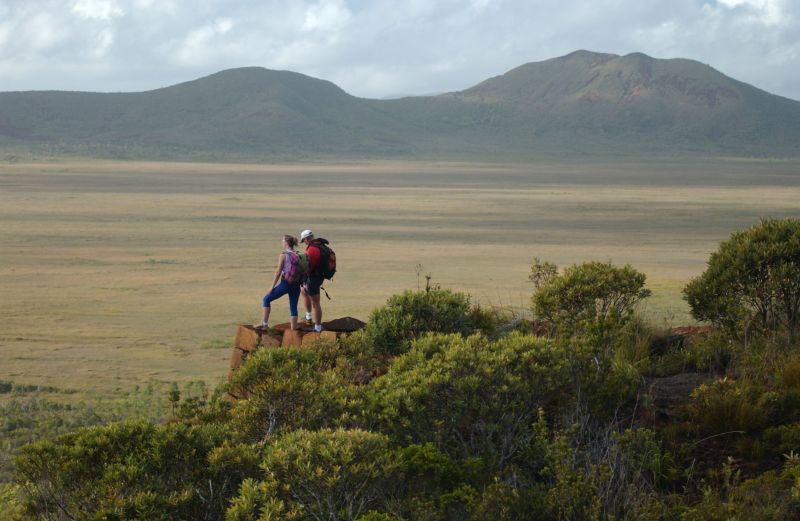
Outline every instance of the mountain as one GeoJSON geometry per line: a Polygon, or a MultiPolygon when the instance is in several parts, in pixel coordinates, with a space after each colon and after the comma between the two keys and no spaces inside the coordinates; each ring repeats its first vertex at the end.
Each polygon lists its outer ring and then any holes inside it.
{"type": "Polygon", "coordinates": [[[0,93],[0,144],[48,147],[69,152],[126,157],[181,158],[234,158],[238,156],[273,157],[314,154],[327,155],[391,154],[394,145],[391,119],[360,99],[349,95],[332,83],[295,73],[254,68],[241,68],[221,72],[204,78],[149,92],[107,94],[57,91],[0,93]]]}
{"type": "Polygon", "coordinates": [[[685,59],[659,60],[637,53],[624,56],[578,51],[560,58],[524,65],[465,90],[429,98],[409,98],[391,102],[397,113],[423,117],[426,125],[438,132],[475,139],[514,151],[528,146],[534,150],[564,149],[579,153],[599,153],[602,149],[615,153],[690,153],[746,155],[800,155],[800,102],[776,96],[727,77],[709,66],[685,59]]]}
{"type": "Polygon", "coordinates": [[[353,97],[331,83],[292,72],[250,68],[233,69],[185,83],[147,92],[110,94],[48,91],[0,93],[0,150],[74,154],[103,157],[205,160],[293,160],[315,158],[529,159],[541,156],[588,155],[681,155],[800,156],[800,102],[776,96],[726,76],[706,65],[686,59],[659,60],[637,53],[624,56],[578,51],[562,57],[524,65],[460,92],[392,100],[373,100],[353,97]]]}

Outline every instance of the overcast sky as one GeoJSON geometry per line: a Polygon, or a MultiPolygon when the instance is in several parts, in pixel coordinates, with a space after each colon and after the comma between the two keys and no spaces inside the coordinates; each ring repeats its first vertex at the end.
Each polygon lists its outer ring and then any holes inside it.
{"type": "Polygon", "coordinates": [[[732,77],[777,94],[800,100],[800,0],[256,0],[0,0],[0,91],[27,90],[141,91],[170,85],[234,67],[254,66],[295,71],[334,82],[353,95],[378,98],[461,90],[524,63],[552,58],[580,49],[623,54],[639,51],[658,58],[684,57],[704,62],[732,77]]]}

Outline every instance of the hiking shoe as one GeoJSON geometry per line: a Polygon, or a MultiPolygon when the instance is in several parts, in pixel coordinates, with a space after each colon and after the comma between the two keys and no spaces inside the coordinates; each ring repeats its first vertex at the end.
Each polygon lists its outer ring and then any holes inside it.
{"type": "Polygon", "coordinates": [[[321,333],[322,331],[322,326],[320,325],[314,325],[314,332],[317,333],[321,333]]]}
{"type": "Polygon", "coordinates": [[[314,319],[313,318],[311,313],[306,313],[304,317],[304,319],[306,322],[310,322],[314,319]]]}
{"type": "Polygon", "coordinates": [[[261,322],[253,325],[253,328],[259,330],[268,330],[269,328],[268,323],[263,321],[261,322]]]}

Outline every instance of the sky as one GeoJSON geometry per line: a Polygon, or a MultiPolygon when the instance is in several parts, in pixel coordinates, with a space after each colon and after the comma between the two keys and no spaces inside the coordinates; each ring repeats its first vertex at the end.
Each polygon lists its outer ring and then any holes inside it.
{"type": "Polygon", "coordinates": [[[331,81],[353,95],[372,98],[422,95],[461,90],[523,64],[558,57],[579,49],[618,54],[641,52],[657,58],[689,58],[711,65],[725,74],[776,94],[800,101],[800,0],[223,0],[0,0],[0,91],[27,90],[75,90],[99,92],[132,92],[164,87],[235,67],[254,66],[293,71],[331,81]]]}

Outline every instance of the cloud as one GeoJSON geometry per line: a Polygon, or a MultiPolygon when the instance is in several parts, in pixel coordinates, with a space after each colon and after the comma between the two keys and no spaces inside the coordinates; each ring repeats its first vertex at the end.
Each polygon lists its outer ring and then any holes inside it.
{"type": "Polygon", "coordinates": [[[191,66],[211,63],[229,54],[228,47],[229,41],[226,37],[235,26],[235,22],[229,18],[219,18],[191,31],[179,42],[176,54],[176,59],[179,64],[191,66]]]}
{"type": "Polygon", "coordinates": [[[58,88],[89,90],[146,90],[184,81],[232,67],[253,65],[292,70],[333,81],[350,93],[368,98],[459,90],[527,62],[548,59],[579,49],[622,54],[638,51],[662,58],[685,57],[708,63],[728,75],[774,92],[800,100],[800,2],[785,0],[609,0],[580,1],[548,0],[303,0],[105,0],[0,0],[0,90],[58,88]]]}
{"type": "Polygon", "coordinates": [[[303,30],[308,31],[339,31],[345,28],[352,15],[342,0],[323,0],[315,4],[309,5],[306,9],[303,30]]]}
{"type": "Polygon", "coordinates": [[[752,20],[769,26],[780,25],[784,20],[784,0],[718,0],[718,4],[726,8],[739,11],[752,20]]]}
{"type": "Polygon", "coordinates": [[[76,0],[73,4],[72,11],[80,17],[88,19],[92,19],[109,20],[115,17],[123,16],[126,12],[120,8],[114,0],[76,0]]]}

